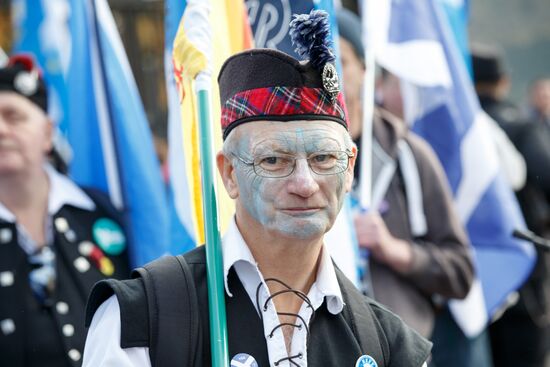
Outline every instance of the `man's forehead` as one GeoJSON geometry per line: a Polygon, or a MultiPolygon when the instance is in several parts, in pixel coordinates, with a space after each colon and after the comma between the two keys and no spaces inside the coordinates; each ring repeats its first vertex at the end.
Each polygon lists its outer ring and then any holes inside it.
{"type": "Polygon", "coordinates": [[[42,118],[46,118],[47,116],[45,112],[37,105],[31,101],[27,98],[17,93],[9,91],[0,91],[0,111],[2,114],[19,113],[24,113],[26,114],[30,113],[34,116],[42,118]]]}
{"type": "Polygon", "coordinates": [[[17,93],[10,91],[0,91],[0,104],[3,108],[10,107],[14,108],[17,107],[25,107],[29,104],[33,104],[28,99],[22,96],[17,93]]]}
{"type": "Polygon", "coordinates": [[[293,120],[291,121],[256,121],[252,123],[243,124],[239,127],[244,135],[250,135],[254,140],[258,139],[262,139],[268,136],[282,136],[295,137],[318,136],[331,137],[342,140],[345,130],[342,126],[331,121],[321,120],[293,120]]]}
{"type": "Polygon", "coordinates": [[[248,149],[254,151],[258,149],[288,149],[293,150],[305,145],[310,148],[319,149],[324,145],[329,145],[328,149],[342,149],[344,142],[343,134],[347,132],[343,127],[333,122],[319,120],[321,121],[259,121],[249,124],[245,124],[241,126],[241,137],[248,137],[248,149]]]}

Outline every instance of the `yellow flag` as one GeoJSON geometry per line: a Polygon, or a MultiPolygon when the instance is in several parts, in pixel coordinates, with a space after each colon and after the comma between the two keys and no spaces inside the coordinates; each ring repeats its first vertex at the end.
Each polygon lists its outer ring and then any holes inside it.
{"type": "MultiPolygon", "coordinates": [[[[210,0],[209,22],[212,43],[209,48],[202,44],[194,45],[189,40],[189,36],[181,21],[174,43],[174,68],[180,96],[183,156],[185,160],[186,174],[190,200],[189,207],[189,214],[192,220],[197,244],[205,243],[200,172],[200,148],[199,143],[197,107],[194,100],[193,79],[198,73],[210,66],[212,74],[211,103],[213,120],[215,125],[213,128],[215,140],[213,145],[219,150],[222,145],[222,137],[220,121],[221,114],[217,76],[224,61],[233,54],[246,49],[252,47],[251,31],[243,0],[210,0]],[[209,50],[209,55],[205,54],[204,49],[209,50]],[[210,55],[212,60],[207,60],[210,55]]],[[[234,212],[233,202],[223,188],[221,177],[217,175],[219,214],[222,231],[227,227],[234,212]]],[[[193,29],[193,26],[188,26],[187,30],[193,29]]]]}

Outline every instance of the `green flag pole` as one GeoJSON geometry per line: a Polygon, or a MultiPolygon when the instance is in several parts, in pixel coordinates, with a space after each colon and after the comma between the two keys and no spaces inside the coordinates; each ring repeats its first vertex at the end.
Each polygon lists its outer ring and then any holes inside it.
{"type": "Polygon", "coordinates": [[[205,239],[210,329],[211,358],[213,367],[229,367],[229,356],[226,317],[224,277],[223,270],[223,256],[221,248],[220,230],[217,203],[214,144],[213,131],[213,123],[211,113],[211,86],[212,82],[210,65],[212,29],[209,16],[210,12],[210,2],[203,0],[188,0],[183,17],[174,42],[174,61],[178,66],[178,70],[175,69],[177,78],[188,77],[194,79],[194,88],[197,105],[198,130],[199,136],[203,212],[205,239]]]}
{"type": "Polygon", "coordinates": [[[229,356],[227,338],[226,314],[224,292],[223,258],[221,247],[220,233],[216,193],[213,140],[211,111],[210,106],[210,76],[200,72],[196,79],[196,95],[198,103],[199,130],[200,142],[202,183],[203,205],[203,212],[205,227],[207,274],[209,305],[212,367],[229,367],[229,356]]]}

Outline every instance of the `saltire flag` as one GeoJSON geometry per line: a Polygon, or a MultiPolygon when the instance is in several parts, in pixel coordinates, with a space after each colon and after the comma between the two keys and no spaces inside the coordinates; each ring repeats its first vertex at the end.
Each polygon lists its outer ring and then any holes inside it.
{"type": "Polygon", "coordinates": [[[70,176],[80,185],[99,189],[108,194],[113,204],[123,212],[128,237],[130,261],[132,266],[140,266],[168,252],[169,239],[167,202],[159,165],[155,152],[147,120],[134,78],[110,9],[106,0],[83,1],[75,0],[59,0],[38,2],[29,0],[18,0],[14,2],[17,12],[15,33],[21,35],[16,44],[16,50],[33,52],[45,66],[46,76],[59,81],[53,88],[59,87],[59,94],[66,97],[66,103],[61,103],[65,124],[64,131],[73,149],[73,159],[70,166],[70,176]]]}
{"type": "MultiPolygon", "coordinates": [[[[205,244],[201,185],[199,139],[198,132],[197,107],[193,97],[194,93],[192,81],[182,77],[183,72],[177,62],[173,62],[172,56],[180,37],[186,37],[185,29],[178,30],[187,2],[178,0],[166,0],[166,36],[165,67],[169,105],[168,133],[169,137],[169,163],[170,183],[178,219],[184,227],[190,238],[193,245],[205,244]]],[[[212,118],[215,124],[213,128],[215,135],[214,147],[221,148],[222,143],[221,127],[219,123],[221,115],[217,76],[223,62],[232,54],[252,47],[251,33],[243,1],[239,0],[212,0],[210,8],[210,24],[212,24],[212,45],[210,62],[212,75],[211,96],[212,118]]],[[[218,200],[220,220],[222,229],[226,228],[234,212],[234,204],[224,190],[219,190],[218,200]]],[[[175,55],[175,57],[194,57],[199,64],[206,55],[201,54],[202,50],[197,50],[187,55],[175,55]]],[[[223,187],[220,176],[218,176],[218,187],[223,187]]]]}
{"type": "Polygon", "coordinates": [[[462,57],[458,49],[438,0],[393,0],[390,7],[388,27],[381,31],[386,39],[376,51],[378,64],[401,78],[404,103],[405,119],[413,126],[413,130],[428,141],[437,154],[444,168],[453,193],[457,211],[468,232],[473,247],[478,278],[465,301],[450,301],[450,307],[455,319],[466,335],[472,337],[481,332],[495,313],[502,307],[510,293],[519,288],[531,272],[535,261],[535,252],[530,244],[512,238],[512,231],[517,228],[524,229],[525,224],[515,197],[500,171],[497,155],[488,128],[462,57]]]}
{"type": "MultiPolygon", "coordinates": [[[[295,51],[289,35],[290,25],[293,14],[303,14],[308,13],[313,9],[326,11],[329,15],[330,31],[333,42],[333,49],[336,54],[336,66],[342,83],[342,75],[339,54],[338,30],[333,0],[314,0],[290,1],[264,0],[246,0],[250,22],[254,36],[255,46],[261,48],[271,48],[280,50],[300,60],[301,58],[295,51]]],[[[358,244],[352,218],[352,207],[351,200],[349,194],[332,228],[325,236],[325,242],[330,253],[336,263],[343,272],[357,287],[360,283],[359,279],[360,265],[358,244]]]]}

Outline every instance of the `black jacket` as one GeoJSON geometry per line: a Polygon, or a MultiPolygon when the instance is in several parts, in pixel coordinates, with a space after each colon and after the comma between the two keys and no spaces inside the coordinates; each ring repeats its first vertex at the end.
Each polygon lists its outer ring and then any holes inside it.
{"type": "MultiPolygon", "coordinates": [[[[88,255],[82,253],[83,247],[79,245],[88,240],[95,245],[96,253],[100,248],[94,244],[93,226],[99,219],[106,218],[113,219],[114,209],[105,207],[106,200],[98,206],[96,201],[96,210],[90,211],[66,205],[61,208],[53,217],[53,222],[63,217],[69,226],[61,231],[54,225],[54,242],[52,247],[56,255],[56,283],[54,292],[43,305],[36,299],[29,285],[29,273],[32,269],[28,261],[26,252],[20,247],[18,235],[15,224],[0,221],[0,273],[13,275],[13,284],[0,286],[0,322],[4,326],[0,331],[0,365],[5,366],[30,367],[75,367],[81,365],[86,331],[84,326],[85,306],[89,292],[94,284],[105,277],[88,255]]],[[[129,276],[126,249],[120,255],[109,257],[114,267],[113,277],[122,278],[129,276]]]]}

